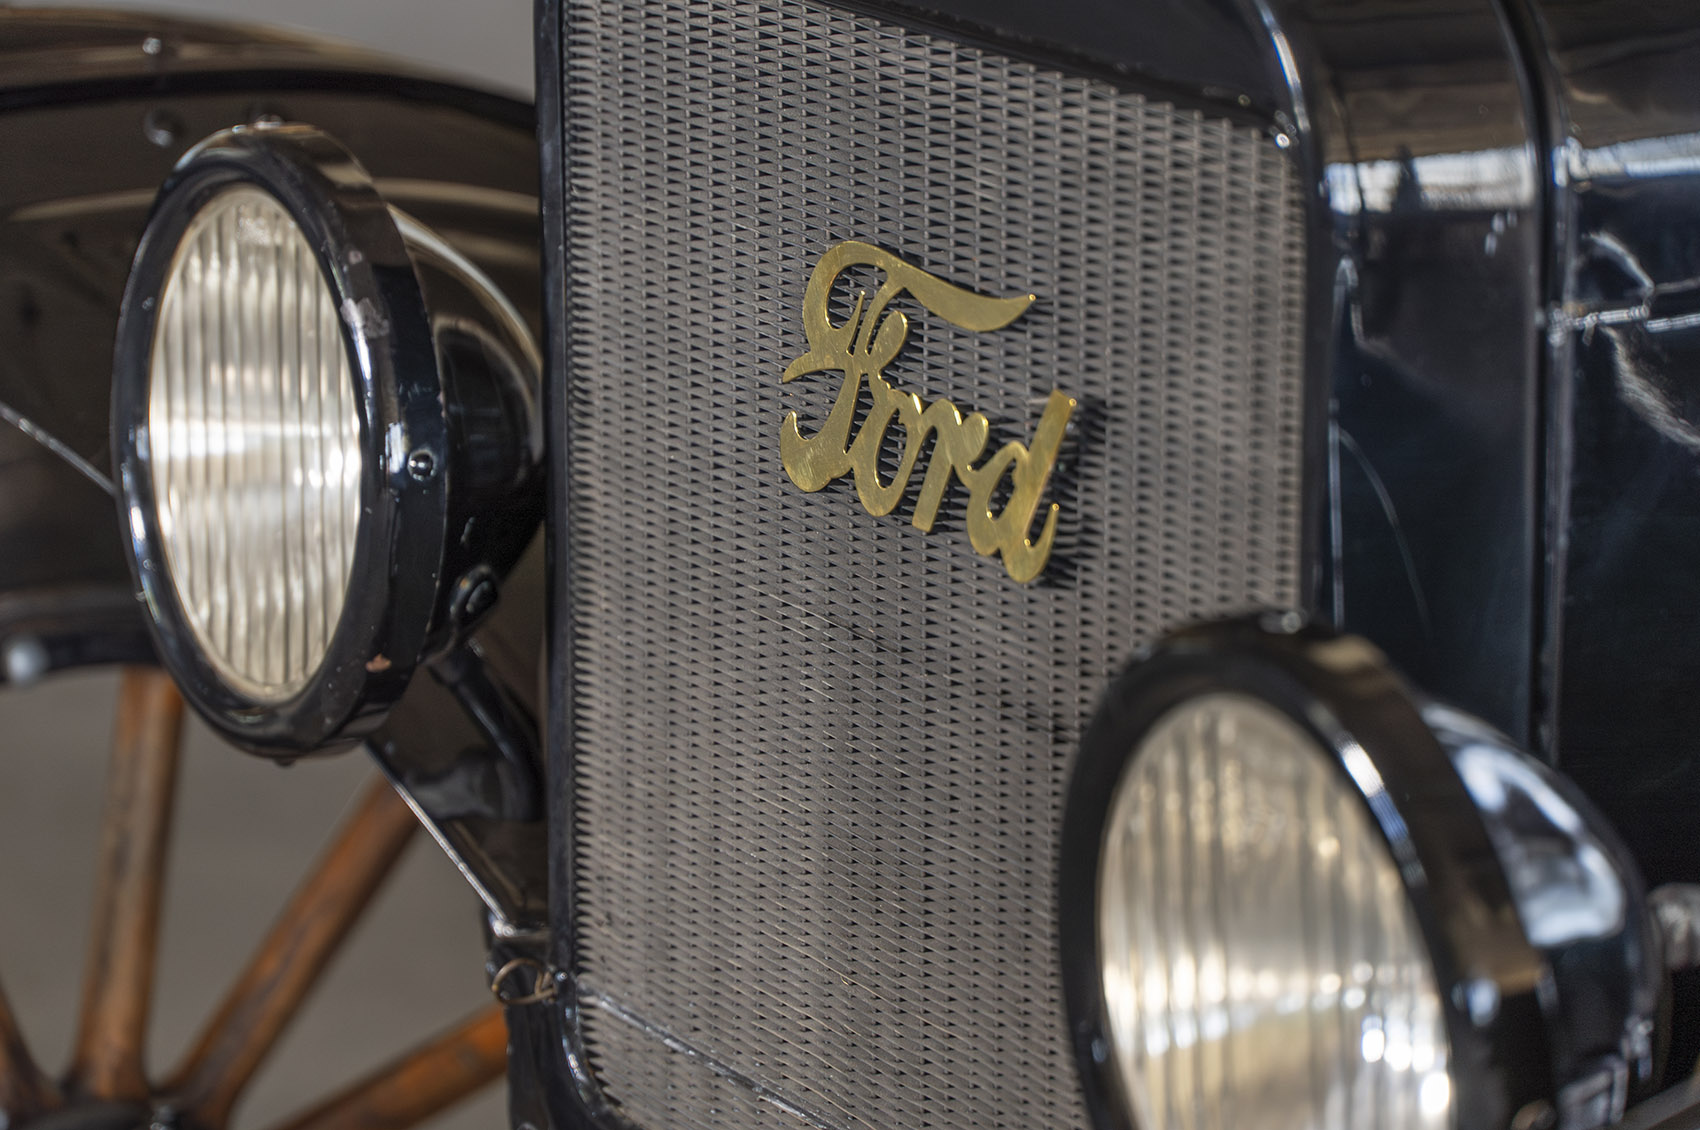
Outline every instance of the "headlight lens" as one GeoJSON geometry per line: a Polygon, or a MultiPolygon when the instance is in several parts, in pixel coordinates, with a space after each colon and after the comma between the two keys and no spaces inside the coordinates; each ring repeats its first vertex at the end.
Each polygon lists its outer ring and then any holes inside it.
{"type": "Polygon", "coordinates": [[[1243,1127],[1445,1127],[1453,1121],[1447,1036],[1432,964],[1394,860],[1359,794],[1325,750],[1284,715],[1245,695],[1215,693],[1189,699],[1156,722],[1130,760],[1111,800],[1098,879],[1099,949],[1109,1051],[1141,1130],[1200,1125],[1243,1127]]]}
{"type": "Polygon", "coordinates": [[[357,392],[333,295],[299,226],[269,192],[238,184],[214,195],[191,219],[169,269],[161,299],[151,359],[148,404],[157,514],[171,583],[198,644],[222,678],[260,704],[283,701],[300,691],[319,668],[340,617],[349,581],[360,511],[361,452],[357,392]]]}

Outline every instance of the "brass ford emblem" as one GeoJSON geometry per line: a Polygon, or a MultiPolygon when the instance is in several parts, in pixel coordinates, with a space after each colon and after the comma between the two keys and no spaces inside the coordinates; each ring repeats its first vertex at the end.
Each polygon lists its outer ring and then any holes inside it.
{"type": "Polygon", "coordinates": [[[821,257],[806,288],[802,314],[809,349],[784,370],[783,382],[817,372],[842,372],[843,382],[827,419],[811,437],[800,433],[796,411],[788,412],[779,432],[782,463],[791,480],[804,491],[817,491],[844,474],[852,474],[860,502],[874,516],[890,514],[902,499],[928,436],[937,437],[910,521],[921,530],[930,532],[952,473],[970,491],[965,524],[972,547],[983,556],[1001,552],[1009,576],[1022,583],[1037,577],[1049,560],[1060,508],[1052,502],[1037,540],[1030,538],[1031,527],[1076,400],[1052,390],[1029,447],[1012,440],[976,467],[988,440],[989,420],[978,412],[965,416],[946,398],[925,405],[917,395],[896,390],[881,374],[907,341],[909,322],[900,310],[881,318],[889,304],[906,290],[929,312],[962,329],[981,333],[1003,328],[1020,316],[1036,298],[1030,295],[994,299],[953,285],[869,244],[852,240],[835,245],[821,257]],[[864,291],[844,324],[831,324],[827,300],[839,275],[855,265],[883,270],[886,279],[869,303],[864,291]],[[881,481],[877,462],[889,428],[896,422],[904,429],[903,453],[890,483],[881,481]],[[851,431],[864,379],[871,395],[871,407],[855,437],[851,431]],[[1002,508],[993,512],[993,501],[1006,472],[1012,479],[1002,508]]]}

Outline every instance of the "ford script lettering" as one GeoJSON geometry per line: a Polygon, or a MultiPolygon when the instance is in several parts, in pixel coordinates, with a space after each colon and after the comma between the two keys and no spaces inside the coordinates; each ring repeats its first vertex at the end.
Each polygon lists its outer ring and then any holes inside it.
{"type": "Polygon", "coordinates": [[[1035,295],[990,298],[950,284],[873,245],[852,240],[833,246],[820,259],[806,289],[802,315],[809,349],[785,368],[783,382],[818,372],[841,372],[843,380],[830,414],[814,435],[802,435],[795,410],[787,413],[780,430],[780,455],[788,476],[803,491],[813,492],[850,473],[862,505],[874,516],[890,514],[904,498],[912,472],[929,437],[935,442],[910,521],[923,532],[931,530],[952,474],[969,492],[965,527],[974,550],[983,555],[999,553],[1011,578],[1030,582],[1043,571],[1054,541],[1060,507],[1051,502],[1037,539],[1030,532],[1076,400],[1053,389],[1028,447],[1013,440],[976,466],[988,442],[989,422],[981,413],[962,414],[947,398],[924,404],[918,395],[896,389],[882,374],[906,342],[910,324],[901,310],[885,313],[891,302],[906,291],[928,311],[962,330],[985,332],[1007,327],[1035,301],[1035,295]],[[881,270],[886,278],[870,302],[864,290],[844,324],[831,323],[827,299],[844,271],[859,265],[881,270]],[[903,452],[889,483],[880,478],[879,455],[892,426],[904,429],[903,452]],[[859,429],[851,433],[865,382],[872,403],[859,429]],[[992,509],[1006,474],[1011,480],[1001,507],[992,509]]]}

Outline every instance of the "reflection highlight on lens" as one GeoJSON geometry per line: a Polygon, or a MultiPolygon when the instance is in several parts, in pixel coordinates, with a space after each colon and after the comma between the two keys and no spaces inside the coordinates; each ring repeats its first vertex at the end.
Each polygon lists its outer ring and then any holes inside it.
{"type": "Polygon", "coordinates": [[[243,185],[220,191],[195,214],[178,247],[161,298],[151,356],[147,420],[157,515],[172,585],[196,640],[221,677],[259,703],[279,703],[302,689],[322,664],[348,589],[359,519],[360,444],[357,394],[334,300],[306,238],[282,205],[261,189],[243,185]]]}
{"type": "Polygon", "coordinates": [[[1396,866],[1358,791],[1319,745],[1284,715],[1246,696],[1211,693],[1175,707],[1150,730],[1115,787],[1099,872],[1099,949],[1111,1055],[1140,1130],[1204,1127],[1263,1130],[1376,1126],[1424,1130],[1451,1125],[1452,1097],[1443,1013],[1428,954],[1396,866]]]}

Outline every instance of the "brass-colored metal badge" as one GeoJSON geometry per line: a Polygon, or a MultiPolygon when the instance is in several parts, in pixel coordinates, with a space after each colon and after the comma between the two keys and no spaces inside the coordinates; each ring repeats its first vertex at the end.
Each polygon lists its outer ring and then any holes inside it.
{"type": "Polygon", "coordinates": [[[1042,572],[1052,549],[1060,507],[1050,503],[1039,537],[1029,535],[1076,400],[1052,390],[1029,447],[1012,440],[976,467],[988,440],[989,422],[983,414],[964,415],[946,398],[925,405],[917,395],[895,389],[881,374],[906,343],[910,324],[901,310],[882,317],[891,302],[906,291],[931,313],[966,331],[987,332],[1008,326],[1036,300],[1032,294],[998,299],[955,286],[865,242],[849,240],[832,247],[821,257],[806,288],[802,316],[809,349],[785,368],[783,382],[817,372],[841,372],[844,380],[827,419],[811,437],[801,434],[796,411],[788,412],[779,432],[782,463],[791,480],[804,491],[818,491],[837,478],[851,473],[862,505],[873,515],[891,514],[905,495],[913,468],[929,435],[937,438],[910,521],[923,532],[931,529],[952,473],[970,492],[965,524],[972,546],[981,555],[1000,553],[1009,576],[1022,583],[1042,572]],[[840,274],[857,265],[877,268],[886,278],[871,301],[861,292],[849,317],[841,326],[831,323],[827,300],[840,274]],[[890,482],[881,481],[878,460],[888,430],[895,422],[905,429],[903,453],[890,482]],[[856,435],[850,435],[865,380],[873,403],[856,435]],[[1012,480],[1002,507],[994,512],[992,503],[1006,472],[1012,480]]]}

